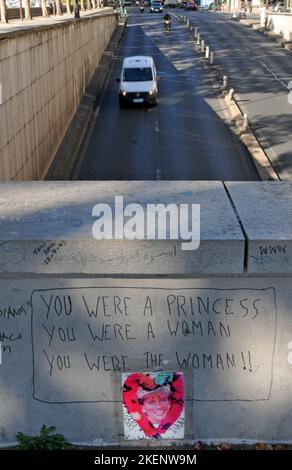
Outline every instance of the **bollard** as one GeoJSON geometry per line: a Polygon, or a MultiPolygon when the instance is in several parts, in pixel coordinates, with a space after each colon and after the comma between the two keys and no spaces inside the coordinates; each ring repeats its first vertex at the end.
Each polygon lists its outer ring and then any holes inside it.
{"type": "Polygon", "coordinates": [[[205,48],[205,42],[203,39],[201,42],[201,52],[204,52],[205,48]]]}
{"type": "Polygon", "coordinates": [[[229,91],[228,95],[228,99],[231,100],[232,100],[234,94],[234,90],[232,87],[229,91]]]}
{"type": "Polygon", "coordinates": [[[248,129],[248,117],[247,113],[244,113],[243,116],[243,123],[242,130],[245,131],[248,129]]]}
{"type": "Polygon", "coordinates": [[[223,84],[222,88],[225,89],[227,89],[228,84],[228,80],[227,76],[223,76],[223,84]]]}
{"type": "Polygon", "coordinates": [[[194,28],[192,27],[194,26],[189,26],[191,27],[189,28],[192,33],[194,28]]]}
{"type": "Polygon", "coordinates": [[[189,28],[190,24],[190,22],[188,18],[186,21],[186,27],[189,28]]]}
{"type": "Polygon", "coordinates": [[[210,65],[213,65],[214,63],[214,53],[212,52],[210,52],[210,60],[209,61],[210,65]]]}
{"type": "Polygon", "coordinates": [[[196,44],[200,45],[201,39],[200,33],[198,33],[197,36],[197,40],[196,44]]]}
{"type": "Polygon", "coordinates": [[[198,32],[198,27],[195,27],[194,30],[194,37],[197,38],[198,32]]]}
{"type": "Polygon", "coordinates": [[[209,46],[206,46],[206,51],[205,56],[208,60],[210,55],[210,50],[209,46]]]}

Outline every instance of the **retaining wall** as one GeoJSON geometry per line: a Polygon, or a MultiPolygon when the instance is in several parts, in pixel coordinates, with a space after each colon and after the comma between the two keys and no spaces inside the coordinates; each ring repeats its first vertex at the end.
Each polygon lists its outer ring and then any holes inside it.
{"type": "Polygon", "coordinates": [[[42,179],[46,173],[69,125],[87,84],[97,66],[103,52],[116,25],[116,15],[110,12],[42,27],[16,33],[3,33],[0,42],[0,82],[1,86],[0,107],[0,180],[15,180],[42,179]]]}
{"type": "MultiPolygon", "coordinates": [[[[71,441],[100,444],[119,443],[125,445],[121,388],[122,373],[154,371],[158,369],[183,372],[185,383],[185,440],[275,441],[292,442],[292,368],[291,364],[292,318],[291,312],[292,240],[292,199],[291,184],[279,182],[140,182],[4,183],[0,185],[1,224],[0,229],[0,328],[2,344],[0,430],[2,444],[15,441],[16,431],[37,434],[42,424],[53,425],[71,441]],[[123,195],[125,203],[189,203],[201,205],[201,244],[197,251],[181,251],[181,240],[147,240],[97,241],[92,238],[92,207],[99,202],[112,205],[116,194],[123,195]]],[[[170,441],[176,440],[176,427],[170,441]]]]}

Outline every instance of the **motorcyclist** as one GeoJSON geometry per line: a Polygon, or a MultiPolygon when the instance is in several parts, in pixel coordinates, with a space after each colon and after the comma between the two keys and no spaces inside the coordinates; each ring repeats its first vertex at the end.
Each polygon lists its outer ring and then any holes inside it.
{"type": "Polygon", "coordinates": [[[164,28],[166,29],[170,29],[171,22],[171,18],[169,14],[167,12],[164,16],[163,21],[164,19],[164,28]]]}

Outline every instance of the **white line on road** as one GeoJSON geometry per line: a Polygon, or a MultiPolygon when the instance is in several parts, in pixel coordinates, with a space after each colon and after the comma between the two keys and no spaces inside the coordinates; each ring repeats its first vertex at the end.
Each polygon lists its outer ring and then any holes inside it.
{"type": "Polygon", "coordinates": [[[100,106],[98,106],[95,111],[94,114],[94,121],[96,119],[100,111],[100,106]]]}
{"type": "MultiPolygon", "coordinates": [[[[161,169],[159,160],[159,156],[157,160],[156,176],[156,180],[161,180],[161,169]]],[[[160,130],[159,125],[159,121],[154,121],[154,128],[155,132],[159,133],[160,130]]]]}
{"type": "Polygon", "coordinates": [[[273,75],[273,76],[284,88],[289,90],[290,92],[290,89],[287,84],[282,81],[267,65],[267,64],[264,63],[266,62],[260,61],[261,65],[271,74],[273,75]]]}

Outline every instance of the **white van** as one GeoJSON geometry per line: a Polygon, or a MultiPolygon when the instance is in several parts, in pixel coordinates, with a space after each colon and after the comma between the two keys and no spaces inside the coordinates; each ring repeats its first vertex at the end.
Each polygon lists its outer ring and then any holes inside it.
{"type": "Polygon", "coordinates": [[[127,104],[131,103],[138,104],[156,104],[157,100],[157,91],[158,93],[157,82],[158,78],[153,58],[149,56],[132,56],[124,58],[121,75],[120,79],[116,79],[119,83],[119,98],[120,106],[123,107],[127,104]]]}

